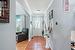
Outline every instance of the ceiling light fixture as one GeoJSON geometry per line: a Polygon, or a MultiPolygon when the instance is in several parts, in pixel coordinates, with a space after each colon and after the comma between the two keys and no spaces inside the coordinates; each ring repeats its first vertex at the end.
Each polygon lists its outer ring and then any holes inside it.
{"type": "Polygon", "coordinates": [[[41,10],[36,10],[39,11],[41,10]]]}

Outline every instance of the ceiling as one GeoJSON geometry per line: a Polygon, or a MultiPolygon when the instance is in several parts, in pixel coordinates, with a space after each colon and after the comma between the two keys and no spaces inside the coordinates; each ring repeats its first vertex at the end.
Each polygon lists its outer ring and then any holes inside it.
{"type": "Polygon", "coordinates": [[[47,9],[49,5],[52,0],[26,0],[28,6],[31,10],[33,12],[38,12],[36,11],[43,12],[47,9]]]}

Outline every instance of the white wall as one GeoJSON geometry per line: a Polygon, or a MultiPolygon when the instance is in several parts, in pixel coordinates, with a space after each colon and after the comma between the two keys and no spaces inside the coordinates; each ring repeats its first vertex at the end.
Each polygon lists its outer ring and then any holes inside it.
{"type": "Polygon", "coordinates": [[[10,0],[10,23],[0,23],[0,50],[16,50],[16,40],[15,36],[16,38],[15,34],[16,30],[15,29],[16,27],[15,24],[16,26],[15,21],[15,0],[10,0]]]}
{"type": "MultiPolygon", "coordinates": [[[[64,3],[63,2],[65,1],[61,0],[54,0],[53,4],[51,6],[48,10],[47,12],[49,12],[52,8],[54,10],[54,14],[53,23],[53,36],[55,41],[54,46],[55,46],[55,50],[72,50],[70,48],[70,44],[69,46],[71,39],[71,31],[74,30],[75,30],[75,24],[74,26],[75,21],[74,23],[75,19],[74,21],[75,17],[73,16],[72,5],[69,6],[71,7],[69,12],[64,12],[64,3]],[[58,22],[58,25],[54,24],[57,22],[58,22]]],[[[72,1],[73,1],[74,0],[72,0],[72,1]]]]}
{"type": "Polygon", "coordinates": [[[71,33],[71,41],[74,41],[75,43],[75,0],[71,0],[70,3],[71,1],[70,5],[71,3],[71,9],[73,17],[73,22],[72,23],[73,27],[71,33]]]}
{"type": "Polygon", "coordinates": [[[27,12],[30,14],[31,14],[31,11],[29,7],[28,6],[28,5],[25,0],[20,1],[22,0],[15,0],[17,1],[21,4],[26,11],[27,12]]]}
{"type": "Polygon", "coordinates": [[[73,24],[72,22],[73,26],[73,31],[75,31],[75,0],[70,0],[71,4],[70,2],[71,6],[71,10],[73,18],[73,24]]]}
{"type": "MultiPolygon", "coordinates": [[[[23,6],[17,1],[16,2],[16,15],[20,15],[21,17],[21,22],[20,20],[21,28],[26,28],[25,27],[26,23],[25,24],[26,20],[25,19],[27,14],[26,13],[24,10],[23,6]]],[[[17,22],[16,24],[18,24],[17,22]]],[[[23,29],[21,29],[21,30],[22,30],[23,29]]]]}
{"type": "MultiPolygon", "coordinates": [[[[21,22],[24,23],[23,25],[24,28],[24,25],[26,25],[26,28],[29,28],[29,26],[30,25],[29,22],[30,22],[30,16],[29,13],[27,12],[26,7],[24,8],[24,5],[21,3],[21,1],[16,1],[16,15],[21,15],[24,16],[25,18],[23,18],[25,20],[21,22]],[[25,19],[25,18],[27,18],[25,19]],[[26,23],[25,23],[26,22],[26,23]]],[[[23,3],[24,3],[24,2],[23,3]]]]}
{"type": "Polygon", "coordinates": [[[74,41],[75,43],[75,31],[71,31],[71,41],[74,41]]]}

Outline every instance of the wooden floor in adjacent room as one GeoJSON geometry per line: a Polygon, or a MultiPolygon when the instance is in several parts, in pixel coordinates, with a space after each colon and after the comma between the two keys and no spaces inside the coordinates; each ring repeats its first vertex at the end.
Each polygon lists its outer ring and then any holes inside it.
{"type": "Polygon", "coordinates": [[[16,44],[16,50],[25,50],[26,47],[28,43],[28,40],[24,41],[23,41],[16,44]]]}
{"type": "Polygon", "coordinates": [[[46,49],[48,48],[45,48],[46,42],[45,38],[41,36],[36,36],[32,38],[31,41],[27,42],[29,41],[25,41],[18,43],[17,43],[16,47],[17,45],[17,50],[52,50],[50,48],[46,49]]]}

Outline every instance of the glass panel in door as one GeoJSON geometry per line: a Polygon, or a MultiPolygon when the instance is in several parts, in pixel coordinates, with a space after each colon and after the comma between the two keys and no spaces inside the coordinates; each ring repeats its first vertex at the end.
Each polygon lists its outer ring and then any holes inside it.
{"type": "Polygon", "coordinates": [[[32,21],[33,29],[32,27],[33,31],[33,36],[42,36],[43,24],[42,25],[43,20],[43,16],[34,16],[32,17],[32,21]]]}

